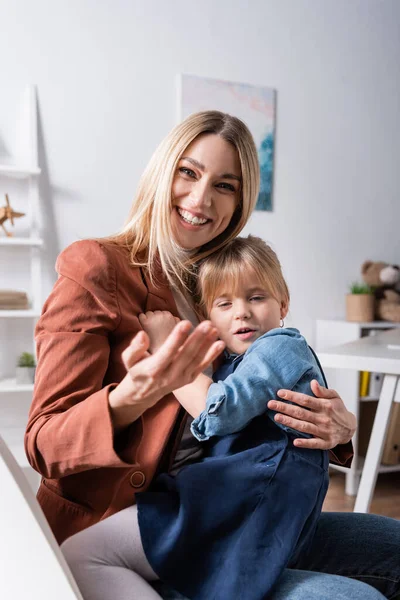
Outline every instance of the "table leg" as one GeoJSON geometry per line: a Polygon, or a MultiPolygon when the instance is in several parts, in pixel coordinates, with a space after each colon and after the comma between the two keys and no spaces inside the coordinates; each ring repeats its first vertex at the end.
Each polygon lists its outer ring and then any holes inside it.
{"type": "Polygon", "coordinates": [[[354,512],[368,513],[375,486],[379,467],[382,455],[393,400],[395,394],[398,376],[394,375],[385,375],[374,422],[363,469],[355,505],[354,512]]]}
{"type": "Polygon", "coordinates": [[[358,491],[360,480],[360,473],[355,469],[349,469],[350,472],[346,472],[345,477],[345,494],[351,496],[356,496],[358,491]]]}

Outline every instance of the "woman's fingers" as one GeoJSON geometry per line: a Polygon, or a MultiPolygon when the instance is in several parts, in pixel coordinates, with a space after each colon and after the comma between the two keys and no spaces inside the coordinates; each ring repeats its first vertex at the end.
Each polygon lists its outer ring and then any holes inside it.
{"type": "Polygon", "coordinates": [[[219,341],[215,341],[209,349],[199,366],[198,371],[200,373],[210,366],[213,362],[221,353],[225,347],[225,342],[219,341]]]}
{"type": "Polygon", "coordinates": [[[299,406],[296,404],[291,404],[274,400],[270,400],[267,405],[267,407],[277,412],[299,420],[303,420],[309,422],[322,425],[328,423],[328,421],[318,409],[320,409],[320,406],[314,406],[315,410],[308,410],[299,406]]]}
{"type": "Polygon", "coordinates": [[[189,336],[191,329],[191,325],[189,321],[182,321],[176,325],[168,337],[162,345],[152,356],[151,366],[158,372],[164,371],[168,367],[170,367],[181,347],[189,336]]]}
{"type": "Polygon", "coordinates": [[[329,433],[329,422],[327,418],[318,416],[308,411],[303,411],[308,414],[304,417],[303,414],[298,413],[299,419],[290,415],[289,411],[285,414],[278,413],[274,416],[274,420],[279,423],[297,430],[300,432],[321,436],[322,432],[324,439],[329,433]]]}
{"type": "Polygon", "coordinates": [[[215,341],[207,353],[201,365],[201,370],[203,370],[213,363],[213,362],[221,353],[225,348],[225,343],[220,340],[215,341]]]}
{"type": "Polygon", "coordinates": [[[178,376],[178,374],[182,374],[187,370],[195,372],[203,360],[204,356],[215,339],[211,324],[207,320],[198,325],[190,334],[191,328],[191,324],[187,321],[180,321],[174,328],[172,332],[167,339],[157,351],[153,354],[151,364],[154,364],[155,375],[168,370],[170,377],[178,376]]]}
{"type": "MultiPolygon", "coordinates": [[[[283,389],[279,390],[277,394],[279,397],[294,403],[297,405],[302,406],[308,408],[312,410],[321,410],[321,398],[315,398],[312,396],[303,393],[297,392],[290,390],[283,389]]],[[[279,403],[280,406],[286,403],[279,403]]]]}
{"type": "Polygon", "coordinates": [[[328,450],[332,448],[332,442],[318,437],[311,438],[297,438],[292,442],[295,446],[304,448],[313,449],[328,450]]]}
{"type": "MultiPolygon", "coordinates": [[[[173,366],[180,373],[189,381],[193,380],[204,368],[205,359],[210,349],[217,339],[217,332],[208,321],[204,321],[194,330],[186,341],[182,346],[179,351],[173,366]]],[[[215,352],[215,347],[211,354],[213,356],[215,352]]]]}
{"type": "Polygon", "coordinates": [[[179,349],[179,357],[182,357],[186,363],[190,364],[191,362],[199,353],[204,352],[204,348],[210,345],[211,341],[215,341],[216,335],[216,330],[214,329],[209,321],[204,321],[194,329],[179,349]]]}
{"type": "Polygon", "coordinates": [[[314,395],[319,398],[331,399],[335,398],[339,396],[337,392],[335,390],[326,388],[326,387],[320,385],[317,380],[313,379],[311,383],[311,388],[314,395]]]}
{"type": "Polygon", "coordinates": [[[125,367],[127,371],[133,366],[140,360],[146,356],[148,356],[149,339],[146,333],[141,330],[132,340],[130,344],[122,353],[122,359],[125,367]]]}

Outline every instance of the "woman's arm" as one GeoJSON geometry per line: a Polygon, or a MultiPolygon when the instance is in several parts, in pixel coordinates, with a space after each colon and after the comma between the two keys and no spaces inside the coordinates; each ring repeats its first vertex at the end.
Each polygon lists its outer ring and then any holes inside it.
{"type": "MultiPolygon", "coordinates": [[[[46,478],[57,478],[95,468],[126,466],[118,432],[129,425],[129,440],[135,439],[139,444],[142,433],[141,421],[138,417],[166,394],[194,379],[215,355],[215,336],[210,335],[209,323],[190,334],[190,324],[182,323],[156,356],[146,356],[147,342],[145,333],[138,335],[124,353],[124,363],[129,372],[122,379],[105,385],[104,381],[109,367],[110,343],[121,319],[117,298],[115,269],[105,249],[95,241],[84,241],[73,244],[60,255],[57,264],[59,278],[45,304],[36,331],[38,363],[36,374],[34,395],[25,436],[25,449],[31,465],[46,478]]],[[[142,301],[132,296],[132,311],[138,310],[142,301]]],[[[138,298],[146,296],[146,290],[140,290],[140,273],[138,279],[138,298]]],[[[128,460],[135,464],[133,451],[128,460]]],[[[137,332],[141,329],[137,321],[137,332]]]]}

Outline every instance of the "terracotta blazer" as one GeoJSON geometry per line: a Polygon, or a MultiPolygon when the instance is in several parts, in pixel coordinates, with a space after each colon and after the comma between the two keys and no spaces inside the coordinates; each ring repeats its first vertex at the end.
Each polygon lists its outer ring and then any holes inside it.
{"type": "MultiPolygon", "coordinates": [[[[36,329],[38,361],[34,394],[25,437],[25,448],[30,464],[43,476],[37,498],[59,543],[71,535],[135,503],[135,492],[146,490],[157,471],[167,470],[172,462],[182,434],[186,414],[172,394],[165,397],[120,434],[114,436],[108,401],[108,392],[121,381],[126,373],[121,357],[122,352],[141,328],[137,316],[146,310],[168,310],[177,316],[177,309],[172,294],[161,274],[156,274],[163,284],[156,288],[145,278],[141,269],[130,266],[127,250],[104,243],[89,240],[74,243],[60,254],[56,266],[59,277],[45,305],[36,329]]],[[[352,456],[352,445],[339,446],[330,454],[334,462],[348,465],[352,456]]]]}

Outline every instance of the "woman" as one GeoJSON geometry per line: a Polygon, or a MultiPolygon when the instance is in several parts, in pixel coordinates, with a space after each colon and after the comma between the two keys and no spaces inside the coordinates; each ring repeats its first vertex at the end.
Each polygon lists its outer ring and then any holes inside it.
{"type": "MultiPolygon", "coordinates": [[[[205,321],[190,334],[190,323],[182,321],[155,355],[148,355],[149,338],[141,330],[137,315],[150,310],[168,310],[176,316],[194,318],[188,290],[193,289],[194,264],[237,235],[245,225],[256,202],[259,180],[257,153],[250,133],[241,121],[213,110],[191,116],[178,126],[163,140],[143,174],[127,224],[121,234],[106,240],[77,242],[62,252],[57,263],[59,277],[43,309],[37,328],[38,362],[35,391],[26,434],[26,453],[33,467],[44,476],[37,497],[59,542],[134,503],[134,492],[146,490],[155,474],[199,458],[199,450],[188,435],[186,416],[171,392],[191,381],[220,353],[222,346],[216,340],[215,330],[205,321]]],[[[287,570],[276,594],[283,593],[285,598],[310,598],[310,588],[324,587],[323,598],[337,597],[337,586],[349,593],[349,597],[379,598],[377,591],[351,579],[322,575],[322,571],[364,578],[391,597],[398,592],[399,568],[386,551],[388,535],[400,537],[397,522],[368,515],[326,515],[322,516],[311,554],[295,567],[314,572],[287,570]],[[374,541],[375,557],[367,548],[374,541]],[[371,541],[370,529],[376,532],[371,541]]],[[[268,407],[282,414],[276,418],[286,425],[314,435],[313,439],[298,439],[298,446],[332,449],[331,458],[345,465],[351,458],[351,440],[356,422],[334,391],[313,387],[316,399],[284,389],[282,396],[300,406],[271,401],[268,407]]],[[[129,568],[123,570],[133,595],[143,600],[153,589],[129,568]]]]}

